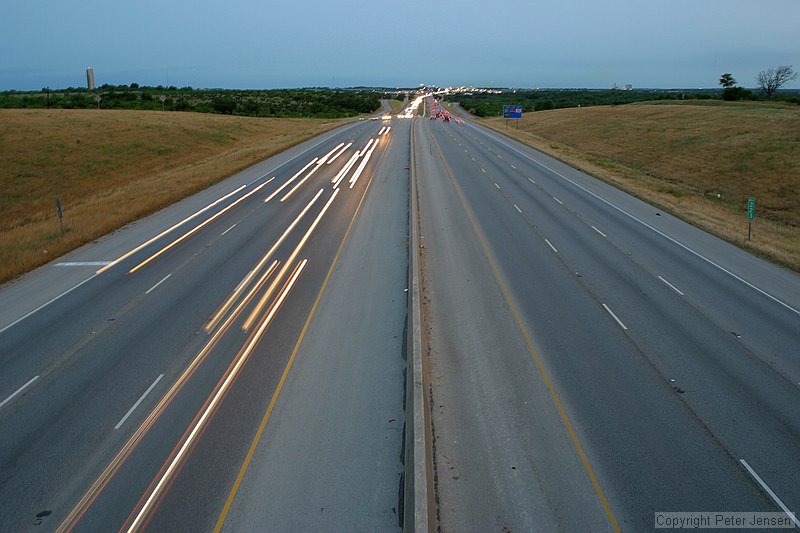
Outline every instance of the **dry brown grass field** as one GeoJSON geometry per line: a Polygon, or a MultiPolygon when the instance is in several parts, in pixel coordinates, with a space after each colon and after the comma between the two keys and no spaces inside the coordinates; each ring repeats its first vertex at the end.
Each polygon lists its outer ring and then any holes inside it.
{"type": "Polygon", "coordinates": [[[748,102],[651,103],[552,110],[525,114],[516,131],[513,119],[507,129],[503,118],[484,119],[483,123],[518,139],[637,196],[718,236],[782,265],[800,272],[800,107],[795,105],[748,102]],[[757,198],[752,240],[748,241],[747,201],[750,196],[757,198]]]}
{"type": "Polygon", "coordinates": [[[190,113],[98,110],[0,110],[0,284],[133,221],[205,188],[238,171],[311,137],[343,124],[344,120],[253,118],[190,113]],[[65,234],[61,235],[54,204],[54,197],[59,197],[63,207],[65,234]]]}

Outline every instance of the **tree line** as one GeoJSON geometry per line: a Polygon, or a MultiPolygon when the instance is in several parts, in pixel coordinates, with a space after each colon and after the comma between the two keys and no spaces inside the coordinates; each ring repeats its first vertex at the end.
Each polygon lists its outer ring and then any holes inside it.
{"type": "Polygon", "coordinates": [[[380,99],[388,96],[374,89],[311,89],[237,90],[180,88],[173,86],[146,87],[133,83],[129,85],[103,85],[92,91],[82,88],[72,88],[53,90],[44,87],[41,91],[10,91],[0,92],[0,108],[54,108],[77,109],[93,108],[185,111],[263,117],[298,118],[345,118],[373,112],[380,107],[380,99]]]}
{"type": "MultiPolygon", "coordinates": [[[[783,65],[778,67],[765,70],[760,72],[756,78],[759,90],[769,101],[778,95],[778,91],[787,83],[796,79],[798,75],[793,69],[791,65],[783,65]]],[[[752,92],[742,87],[737,86],[737,82],[731,73],[723,73],[719,80],[719,84],[723,87],[722,98],[728,100],[758,99],[752,92]]]]}
{"type": "Polygon", "coordinates": [[[502,113],[502,105],[521,105],[524,113],[555,109],[604,105],[621,105],[637,102],[657,100],[678,100],[686,98],[705,99],[713,98],[712,91],[700,91],[696,93],[688,94],[684,91],[656,90],[607,90],[585,89],[546,89],[516,90],[506,89],[499,93],[476,92],[472,94],[461,93],[448,95],[445,99],[459,102],[461,106],[469,112],[480,117],[496,116],[502,113]]]}
{"type": "Polygon", "coordinates": [[[626,90],[615,89],[607,90],[571,89],[518,90],[506,89],[499,93],[493,92],[476,92],[472,94],[461,93],[448,95],[445,99],[459,102],[461,106],[471,113],[481,117],[497,116],[501,114],[503,105],[522,105],[524,112],[529,112],[561,108],[603,105],[620,105],[637,102],[660,100],[680,100],[689,99],[698,100],[721,99],[729,101],[740,100],[778,100],[800,104],[800,91],[780,91],[787,83],[797,78],[797,74],[791,66],[781,66],[760,72],[756,79],[757,85],[756,92],[739,86],[731,73],[724,73],[719,80],[722,90],[715,89],[693,90],[626,90]]]}

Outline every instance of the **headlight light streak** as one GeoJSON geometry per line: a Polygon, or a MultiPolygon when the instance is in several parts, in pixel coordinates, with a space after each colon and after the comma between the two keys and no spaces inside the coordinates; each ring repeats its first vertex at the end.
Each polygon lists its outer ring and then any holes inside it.
{"type": "Polygon", "coordinates": [[[357,150],[355,153],[346,164],[332,180],[333,188],[336,189],[360,156],[362,152],[357,150]]]}
{"type": "Polygon", "coordinates": [[[126,259],[135,253],[187,222],[191,220],[247,187],[245,184],[235,190],[220,198],[198,211],[167,229],[115,260],[96,271],[97,275],[107,270],[113,266],[126,259]]]}
{"type": "Polygon", "coordinates": [[[238,376],[242,368],[249,358],[276,314],[307,264],[307,259],[303,259],[298,265],[267,313],[260,322],[258,327],[248,339],[232,362],[197,416],[182,437],[183,443],[176,447],[160,472],[160,477],[152,483],[145,494],[149,494],[133,520],[128,519],[122,529],[127,529],[128,533],[136,531],[143,526],[156,506],[164,489],[185,460],[194,443],[216,411],[220,403],[238,376]]]}
{"type": "MultiPolygon", "coordinates": [[[[356,152],[341,171],[334,177],[332,181],[334,184],[334,189],[338,189],[338,186],[356,162],[358,158],[367,154],[371,153],[370,147],[374,148],[377,144],[376,139],[371,138],[363,149],[356,152]]],[[[351,176],[350,183],[352,189],[353,179],[351,176]]]]}
{"type": "MultiPolygon", "coordinates": [[[[280,263],[275,262],[227,317],[179,377],[89,488],[58,527],[57,532],[65,532],[73,529],[120,468],[191,377],[212,351],[256,295],[263,287],[280,263]]],[[[264,320],[260,322],[257,331],[251,337],[248,354],[258,342],[251,339],[259,339],[281,305],[308,261],[304,260],[295,270],[290,279],[284,286],[282,293],[276,298],[264,320]]],[[[298,216],[265,256],[270,257],[291,231],[323,193],[325,189],[321,189],[298,216]]],[[[295,259],[301,248],[332,203],[338,192],[338,189],[331,196],[291,256],[290,261],[295,259]]],[[[278,277],[270,287],[264,299],[271,293],[288,268],[284,267],[278,277]]],[[[239,290],[248,283],[240,283],[239,290]]]]}
{"type": "Polygon", "coordinates": [[[321,166],[320,160],[314,168],[301,180],[285,195],[280,199],[280,202],[284,202],[286,200],[310,178],[321,166]]]}
{"type": "Polygon", "coordinates": [[[266,263],[274,253],[322,194],[325,190],[321,188],[314,197],[301,212],[283,233],[257,264],[239,284],[228,299],[211,318],[205,327],[206,332],[210,332],[219,320],[233,303],[238,296],[245,288],[266,263]]]}
{"type": "Polygon", "coordinates": [[[321,165],[325,163],[332,154],[344,145],[344,143],[339,143],[338,145],[325,155],[317,161],[317,165],[321,165]]]}
{"type": "Polygon", "coordinates": [[[202,223],[175,240],[171,243],[154,254],[130,270],[128,274],[132,274],[146,265],[167,251],[198,231],[249,197],[256,193],[273,179],[273,178],[258,186],[252,191],[241,197],[202,223]]]}
{"type": "MultiPolygon", "coordinates": [[[[261,261],[257,267],[251,270],[248,274],[239,284],[229,297],[207,323],[204,329],[208,334],[212,331],[219,321],[235,302],[238,297],[246,288],[249,283],[263,265],[261,261]]],[[[255,287],[243,301],[249,302],[251,295],[258,291],[266,281],[275,271],[280,263],[275,259],[268,269],[266,273],[262,275],[255,287]]],[[[268,259],[269,255],[265,255],[263,259],[268,259]]]]}
{"type": "Polygon", "coordinates": [[[369,160],[375,148],[377,147],[378,143],[376,142],[369,151],[365,155],[356,171],[353,174],[349,181],[350,185],[349,188],[352,189],[357,181],[369,160]]]}
{"type": "Polygon", "coordinates": [[[277,195],[286,187],[291,183],[304,172],[319,159],[315,157],[312,161],[307,164],[299,171],[288,180],[269,196],[263,201],[266,203],[277,195]]]}
{"type": "Polygon", "coordinates": [[[315,219],[292,253],[286,261],[283,267],[266,292],[262,297],[243,325],[242,329],[246,331],[251,327],[256,318],[261,312],[266,303],[286,273],[290,265],[294,261],[304,245],[338,194],[341,189],[336,189],[315,219]]]}
{"type": "Polygon", "coordinates": [[[350,142],[347,144],[337,153],[329,160],[325,163],[328,164],[328,165],[332,163],[343,153],[350,147],[353,145],[353,142],[350,142]]]}
{"type": "Polygon", "coordinates": [[[73,508],[56,530],[59,533],[71,531],[110,481],[115,474],[177,395],[224,335],[249,301],[245,298],[228,317],[195,357],[141,424],[73,508]]]}

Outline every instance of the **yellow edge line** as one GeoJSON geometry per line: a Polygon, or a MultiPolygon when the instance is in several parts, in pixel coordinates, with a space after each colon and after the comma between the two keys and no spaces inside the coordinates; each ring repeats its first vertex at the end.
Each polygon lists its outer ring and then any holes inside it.
{"type": "Polygon", "coordinates": [[[579,456],[612,526],[615,532],[621,532],[620,527],[578,439],[572,425],[527,331],[507,289],[503,282],[487,244],[475,220],[472,212],[467,203],[462,191],[449,167],[439,146],[435,139],[431,136],[432,140],[438,151],[449,177],[455,188],[460,201],[466,212],[475,233],[481,244],[498,283],[511,310],[516,322],[522,333],[529,350],[535,361],[538,369],[548,388],[548,389],[579,456]]]}
{"type": "Polygon", "coordinates": [[[337,262],[372,182],[371,176],[339,247],[302,330],[273,395],[244,461],[215,526],[214,533],[219,533],[222,527],[245,475],[267,423],[271,415],[280,393],[299,349],[337,262]]]}

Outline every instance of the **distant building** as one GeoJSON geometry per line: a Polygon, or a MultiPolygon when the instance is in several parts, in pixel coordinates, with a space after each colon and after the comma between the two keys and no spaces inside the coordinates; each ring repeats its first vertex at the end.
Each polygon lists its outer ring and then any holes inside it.
{"type": "Polygon", "coordinates": [[[87,82],[88,88],[90,91],[95,89],[95,86],[94,75],[92,67],[88,67],[86,70],[87,82]]]}

